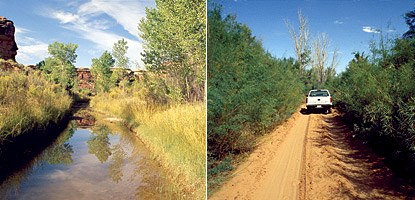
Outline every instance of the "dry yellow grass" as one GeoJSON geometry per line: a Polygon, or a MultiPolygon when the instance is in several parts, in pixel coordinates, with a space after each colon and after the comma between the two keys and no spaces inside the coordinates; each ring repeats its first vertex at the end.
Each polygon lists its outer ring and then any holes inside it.
{"type": "Polygon", "coordinates": [[[149,148],[171,174],[170,180],[175,184],[172,189],[174,193],[179,193],[183,199],[205,199],[206,191],[206,143],[205,139],[206,123],[206,106],[204,102],[188,104],[180,104],[169,106],[162,106],[149,105],[144,101],[137,97],[112,98],[110,94],[101,94],[94,98],[91,103],[92,107],[96,110],[112,114],[122,118],[132,127],[140,138],[149,148]]]}
{"type": "Polygon", "coordinates": [[[52,121],[56,123],[61,119],[70,108],[72,101],[71,97],[67,93],[59,87],[47,81],[37,72],[29,73],[27,76],[25,73],[17,71],[2,71],[0,74],[0,144],[4,140],[17,136],[25,132],[30,131],[36,128],[46,127],[52,121]]]}

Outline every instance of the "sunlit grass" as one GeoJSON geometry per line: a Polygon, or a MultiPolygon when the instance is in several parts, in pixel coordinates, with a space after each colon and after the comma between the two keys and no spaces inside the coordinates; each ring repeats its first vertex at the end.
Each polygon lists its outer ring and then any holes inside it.
{"type": "Polygon", "coordinates": [[[175,184],[172,189],[181,194],[183,199],[205,199],[206,191],[206,144],[205,140],[206,120],[206,106],[204,102],[188,104],[180,104],[168,106],[161,106],[149,105],[138,97],[118,97],[112,98],[110,94],[103,94],[96,97],[92,100],[91,104],[94,109],[102,112],[111,113],[125,120],[128,125],[134,129],[138,136],[148,147],[160,161],[169,172],[171,181],[175,184]]]}
{"type": "Polygon", "coordinates": [[[50,124],[52,122],[58,122],[70,108],[72,101],[71,97],[59,87],[47,81],[37,72],[27,73],[19,71],[0,71],[0,144],[4,141],[34,129],[43,128],[50,124]]]}

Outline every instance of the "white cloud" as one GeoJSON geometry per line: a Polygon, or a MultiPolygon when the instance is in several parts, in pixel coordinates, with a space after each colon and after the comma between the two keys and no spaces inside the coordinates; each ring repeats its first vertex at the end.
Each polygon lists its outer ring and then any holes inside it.
{"type": "Polygon", "coordinates": [[[335,20],[334,23],[335,24],[336,24],[340,25],[344,23],[344,22],[339,20],[335,20]]]}
{"type": "Polygon", "coordinates": [[[396,32],[396,29],[392,28],[391,28],[387,30],[386,31],[390,33],[395,32],[396,32]]]}
{"type": "Polygon", "coordinates": [[[61,11],[56,11],[52,12],[52,17],[59,20],[61,24],[71,23],[75,22],[79,20],[79,16],[78,15],[67,12],[61,11]]]}
{"type": "Polygon", "coordinates": [[[137,27],[139,20],[145,16],[145,7],[154,7],[154,0],[134,1],[125,1],[121,0],[105,1],[92,0],[86,3],[75,5],[75,13],[59,10],[49,10],[48,14],[43,16],[58,20],[61,23],[63,28],[76,32],[80,37],[89,41],[96,45],[94,52],[99,51],[103,52],[105,50],[111,51],[114,43],[123,38],[126,40],[129,47],[127,54],[131,61],[139,62],[139,65],[143,66],[140,53],[144,50],[140,41],[139,32],[137,27]],[[103,15],[107,15],[113,19],[135,39],[129,39],[110,30],[113,25],[111,21],[102,18],[103,15]]]}
{"type": "Polygon", "coordinates": [[[139,33],[137,27],[138,23],[141,18],[145,17],[145,7],[154,7],[154,0],[134,1],[125,1],[119,0],[107,1],[91,0],[90,2],[80,5],[78,11],[78,15],[98,15],[104,13],[111,17],[127,31],[132,35],[138,39],[140,39],[138,35],[139,33]]]}
{"type": "Polygon", "coordinates": [[[362,29],[362,31],[369,33],[379,33],[382,31],[379,29],[374,27],[368,26],[363,26],[362,29]]]}
{"type": "Polygon", "coordinates": [[[15,39],[17,42],[18,48],[19,48],[17,52],[16,59],[19,62],[27,65],[28,64],[35,64],[43,59],[48,56],[47,47],[48,49],[48,44],[45,43],[41,41],[35,39],[31,37],[27,36],[27,34],[31,32],[30,30],[20,27],[15,26],[15,39]]]}

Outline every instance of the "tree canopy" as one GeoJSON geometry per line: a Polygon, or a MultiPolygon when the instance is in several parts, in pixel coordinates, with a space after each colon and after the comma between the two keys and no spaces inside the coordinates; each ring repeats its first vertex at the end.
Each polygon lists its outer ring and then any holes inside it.
{"type": "Polygon", "coordinates": [[[110,81],[111,75],[111,66],[112,68],[115,62],[110,53],[108,51],[104,51],[100,58],[93,58],[92,60],[91,73],[94,78],[94,87],[97,92],[108,92],[111,86],[111,79],[110,81]]]}
{"type": "Polygon", "coordinates": [[[74,62],[75,64],[77,56],[76,51],[78,45],[70,43],[66,44],[56,41],[48,46],[48,52],[50,55],[50,57],[47,57],[44,61],[39,64],[41,69],[49,80],[53,81],[53,82],[61,84],[65,89],[70,89],[74,86],[75,82],[74,77],[76,76],[74,62]]]}
{"type": "Polygon", "coordinates": [[[156,8],[146,8],[146,17],[141,20],[139,24],[140,35],[144,42],[144,47],[143,60],[149,70],[156,73],[164,73],[168,75],[163,84],[167,86],[167,93],[177,91],[181,93],[183,98],[187,100],[194,99],[204,99],[204,93],[205,66],[206,36],[205,32],[206,22],[206,9],[204,0],[180,0],[176,1],[156,0],[156,8]]]}

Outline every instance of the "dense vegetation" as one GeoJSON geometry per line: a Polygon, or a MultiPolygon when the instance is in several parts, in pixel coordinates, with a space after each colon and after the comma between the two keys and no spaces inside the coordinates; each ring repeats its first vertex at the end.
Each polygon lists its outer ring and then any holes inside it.
{"type": "Polygon", "coordinates": [[[75,80],[76,75],[74,63],[76,62],[77,55],[76,50],[78,46],[75,44],[70,43],[66,44],[54,41],[56,42],[49,45],[48,48],[49,57],[37,64],[38,68],[42,71],[44,75],[48,80],[52,82],[60,85],[64,88],[69,91],[76,86],[76,78],[75,80]]]}
{"type": "Polygon", "coordinates": [[[156,0],[156,8],[146,9],[146,17],[141,20],[139,24],[140,36],[144,41],[144,48],[143,59],[148,70],[159,75],[164,74],[166,78],[153,80],[153,84],[152,91],[156,97],[160,97],[159,89],[165,94],[178,100],[183,99],[188,101],[193,100],[201,100],[205,99],[205,69],[206,41],[206,8],[204,0],[179,0],[174,2],[162,0],[156,0]]]}
{"type": "Polygon", "coordinates": [[[144,100],[142,91],[131,89],[137,87],[131,87],[124,93],[120,90],[113,89],[108,93],[103,93],[92,99],[91,105],[95,110],[113,115],[122,118],[127,125],[133,130],[152,152],[168,172],[169,178],[175,186],[173,193],[178,193],[180,196],[192,199],[203,199],[205,193],[206,161],[205,163],[206,148],[205,135],[206,117],[205,112],[206,108],[205,103],[200,102],[189,104],[154,105],[144,100]]]}
{"type": "Polygon", "coordinates": [[[297,63],[292,59],[276,59],[264,50],[261,44],[252,34],[248,27],[236,21],[235,16],[222,17],[220,9],[216,8],[208,11],[208,55],[207,59],[208,85],[208,126],[207,130],[208,150],[208,168],[209,188],[217,180],[216,176],[226,170],[232,169],[231,160],[233,156],[250,151],[253,147],[256,138],[287,118],[297,110],[303,99],[304,84],[300,79],[297,63]]]}
{"type": "Polygon", "coordinates": [[[0,60],[0,151],[1,145],[5,140],[11,140],[15,137],[28,132],[43,129],[52,123],[58,123],[68,111],[71,105],[72,100],[67,91],[59,85],[49,82],[41,73],[25,70],[25,67],[15,62],[0,60]]]}
{"type": "Polygon", "coordinates": [[[120,40],[113,46],[112,53],[104,52],[100,58],[93,59],[93,65],[91,71],[96,79],[95,90],[96,96],[92,98],[91,105],[94,110],[102,112],[122,118],[123,120],[153,152],[155,156],[169,173],[169,178],[173,184],[172,192],[177,194],[184,199],[204,199],[206,194],[206,148],[205,135],[206,125],[205,82],[206,18],[205,1],[199,0],[181,0],[174,3],[170,1],[156,0],[156,8],[146,9],[146,17],[141,20],[138,26],[144,43],[143,61],[147,70],[143,78],[138,81],[129,78],[125,69],[131,65],[125,54],[128,47],[126,41],[120,40]],[[117,68],[113,70],[109,69],[114,63],[117,68]]]}
{"type": "Polygon", "coordinates": [[[349,64],[347,69],[334,82],[334,87],[338,92],[336,97],[339,110],[343,113],[345,119],[358,137],[368,143],[387,158],[386,162],[393,167],[399,167],[398,171],[415,178],[415,141],[414,137],[415,133],[415,40],[413,36],[409,37],[390,39],[382,34],[378,43],[372,43],[371,48],[371,54],[365,57],[363,53],[355,53],[355,57],[349,64]]]}

